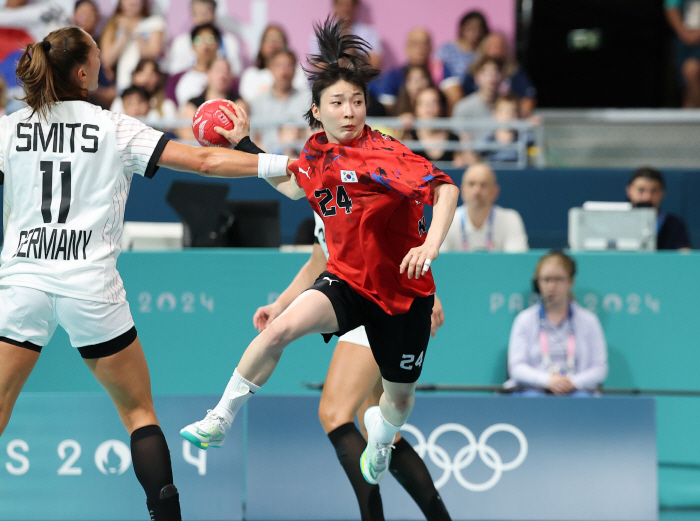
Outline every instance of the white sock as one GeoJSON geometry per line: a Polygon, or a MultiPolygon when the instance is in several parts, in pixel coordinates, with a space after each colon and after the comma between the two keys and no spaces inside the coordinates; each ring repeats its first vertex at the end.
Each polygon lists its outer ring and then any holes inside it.
{"type": "Polygon", "coordinates": [[[239,410],[260,387],[245,379],[240,375],[236,368],[224,392],[220,401],[214,409],[215,412],[226,419],[230,424],[239,410]]]}
{"type": "Polygon", "coordinates": [[[383,416],[379,407],[379,413],[378,418],[371,430],[371,438],[375,443],[387,445],[392,443],[397,433],[399,432],[401,425],[396,426],[388,422],[383,416]]]}

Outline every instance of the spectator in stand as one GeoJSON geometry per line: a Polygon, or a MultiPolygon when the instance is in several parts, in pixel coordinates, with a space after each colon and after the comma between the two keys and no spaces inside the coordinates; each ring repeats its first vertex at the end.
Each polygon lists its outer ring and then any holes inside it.
{"type": "Polygon", "coordinates": [[[166,35],[165,30],[166,26],[165,21],[161,16],[151,15],[148,0],[119,0],[115,12],[109,20],[100,39],[101,59],[104,68],[113,69],[116,75],[116,86],[118,94],[131,84],[131,74],[141,58],[160,58],[163,51],[166,35]]]}
{"type": "Polygon", "coordinates": [[[505,383],[506,388],[516,389],[514,394],[522,396],[541,396],[547,393],[580,397],[590,397],[607,376],[608,372],[606,340],[600,323],[595,314],[576,303],[572,293],[576,268],[574,260],[563,253],[555,251],[542,256],[537,264],[532,282],[534,291],[541,295],[541,301],[519,313],[512,326],[508,351],[508,368],[510,379],[505,383]]]}
{"type": "MultiPolygon", "coordinates": [[[[97,30],[100,20],[100,14],[97,4],[92,0],[78,0],[75,4],[72,20],[73,25],[79,27],[89,34],[98,43],[99,37],[97,30]]],[[[116,96],[116,90],[114,77],[107,68],[101,66],[98,78],[98,88],[88,93],[88,101],[98,105],[106,109],[110,107],[116,96]]]]}
{"type": "Polygon", "coordinates": [[[476,56],[476,51],[480,43],[489,32],[488,25],[483,14],[478,11],[470,11],[463,16],[459,24],[457,39],[444,44],[438,49],[436,56],[444,65],[444,78],[440,84],[441,90],[445,93],[448,103],[448,113],[452,114],[452,109],[463,96],[461,84],[476,56]]]}
{"type": "Polygon", "coordinates": [[[296,62],[296,55],[290,49],[282,49],[273,54],[269,60],[269,67],[274,79],[272,87],[268,92],[257,97],[250,104],[250,111],[256,121],[261,121],[274,119],[281,120],[289,120],[292,125],[284,125],[280,128],[274,127],[266,127],[254,141],[262,143],[262,148],[268,153],[274,153],[284,148],[284,144],[302,138],[303,134],[302,128],[307,127],[303,123],[303,116],[308,110],[311,103],[309,92],[295,89],[292,83],[295,74],[296,62]]]}
{"type": "MultiPolygon", "coordinates": [[[[193,46],[191,35],[187,32],[179,35],[173,41],[168,51],[165,69],[171,76],[191,69],[196,64],[196,56],[193,46]]],[[[240,75],[242,71],[241,51],[239,42],[234,34],[221,30],[221,41],[218,51],[218,56],[226,58],[229,62],[232,73],[236,76],[240,75]]],[[[217,4],[216,0],[191,0],[190,4],[193,27],[209,24],[215,24],[217,4]]]]}
{"type": "Polygon", "coordinates": [[[146,118],[151,110],[149,95],[143,87],[132,85],[123,91],[121,98],[123,106],[123,113],[131,117],[138,118],[146,118]]]}
{"type": "Polygon", "coordinates": [[[408,33],[405,49],[407,63],[403,66],[391,69],[384,74],[380,80],[377,90],[377,96],[380,102],[386,107],[388,112],[392,112],[396,104],[400,89],[404,83],[408,72],[411,67],[421,67],[430,71],[433,81],[438,83],[441,79],[442,70],[438,62],[431,60],[432,44],[430,33],[425,28],[416,28],[408,33]],[[437,71],[438,67],[440,71],[438,75],[437,71]]]}
{"type": "MultiPolygon", "coordinates": [[[[511,93],[497,98],[493,115],[495,121],[501,123],[507,123],[517,121],[520,119],[519,111],[520,101],[518,97],[511,93]]],[[[497,163],[510,163],[517,162],[519,158],[518,150],[513,148],[502,150],[484,150],[480,151],[481,158],[492,164],[497,163]]],[[[520,138],[519,131],[506,126],[497,129],[486,137],[484,141],[488,144],[497,143],[503,145],[513,145],[520,138]]],[[[534,139],[529,131],[522,137],[526,142],[526,147],[531,147],[534,143],[534,139]]]]}
{"type": "Polygon", "coordinates": [[[429,72],[427,68],[423,66],[411,66],[407,69],[402,87],[400,87],[396,104],[394,108],[394,114],[403,121],[405,127],[408,128],[413,124],[415,117],[415,104],[418,93],[429,87],[435,87],[429,72]]]}
{"type": "MultiPolygon", "coordinates": [[[[409,130],[407,137],[404,133],[404,139],[418,140],[425,149],[415,151],[416,154],[425,158],[432,162],[441,161],[451,162],[456,167],[463,167],[466,163],[460,151],[445,150],[444,143],[459,143],[459,137],[449,130],[426,128],[418,128],[409,130]]],[[[445,117],[446,103],[444,96],[437,87],[429,87],[420,91],[416,97],[415,116],[417,121],[425,121],[437,118],[445,117]]]]}
{"type": "MultiPolygon", "coordinates": [[[[165,78],[160,69],[157,61],[150,58],[142,58],[137,65],[132,75],[132,85],[144,88],[148,96],[150,108],[146,116],[150,119],[162,119],[173,120],[178,118],[178,112],[177,107],[174,102],[165,96],[164,88],[165,78]]],[[[123,104],[123,93],[121,97],[116,98],[110,109],[113,112],[122,112],[127,113],[123,104]]]]}
{"type": "MultiPolygon", "coordinates": [[[[521,117],[526,118],[530,117],[536,105],[536,98],[537,92],[527,72],[512,58],[506,37],[501,33],[492,32],[481,42],[477,55],[477,59],[483,56],[489,56],[503,63],[502,70],[503,79],[499,88],[500,94],[512,93],[518,96],[520,100],[519,110],[521,117]]],[[[462,90],[465,97],[478,90],[473,75],[468,73],[462,84],[462,90]]]]}
{"type": "MultiPolygon", "coordinates": [[[[482,119],[489,119],[493,117],[493,112],[498,94],[498,89],[502,79],[502,63],[498,60],[487,56],[483,56],[473,64],[471,70],[474,75],[478,90],[458,102],[453,111],[453,117],[457,118],[482,119]]],[[[479,129],[468,132],[468,137],[473,140],[484,139],[490,132],[479,129]]]]}
{"type": "MultiPolygon", "coordinates": [[[[370,45],[369,61],[371,66],[376,69],[381,70],[382,58],[382,47],[380,35],[371,25],[356,21],[358,10],[360,6],[360,0],[333,0],[333,13],[338,20],[343,20],[344,24],[343,28],[344,32],[358,36],[364,39],[370,45]]],[[[314,33],[310,39],[310,54],[318,54],[318,43],[314,33]]]]}
{"type": "Polygon", "coordinates": [[[657,250],[675,250],[690,251],[690,241],[688,231],[684,222],[678,217],[662,210],[660,206],[665,194],[665,180],[663,174],[654,168],[642,167],[633,172],[626,188],[627,199],[636,207],[654,207],[657,211],[657,250]]]}
{"type": "MultiPolygon", "coordinates": [[[[241,105],[245,105],[244,101],[240,99],[238,94],[233,86],[234,77],[231,72],[230,68],[230,64],[223,56],[215,59],[210,68],[207,75],[207,83],[205,88],[199,96],[189,99],[181,111],[181,118],[186,120],[191,121],[198,107],[206,101],[214,99],[225,99],[233,101],[237,104],[241,105]]],[[[187,126],[178,130],[178,135],[181,139],[190,140],[194,139],[191,126],[187,126]]]]}
{"type": "Polygon", "coordinates": [[[676,65],[680,73],[683,90],[682,107],[687,108],[700,108],[700,2],[693,0],[664,0],[666,18],[676,35],[675,44],[676,65]]]}
{"type": "Polygon", "coordinates": [[[175,95],[178,107],[181,109],[191,99],[200,95],[206,89],[208,82],[208,72],[217,57],[217,53],[221,40],[221,35],[217,27],[212,24],[204,24],[194,28],[191,32],[190,36],[196,56],[196,60],[194,66],[182,75],[177,82],[175,89],[175,95]]]}
{"type": "Polygon", "coordinates": [[[486,163],[477,163],[469,167],[462,176],[461,193],[464,204],[457,208],[452,222],[440,251],[474,251],[481,250],[514,253],[528,251],[527,237],[522,219],[516,210],[503,208],[494,204],[498,197],[500,189],[494,171],[486,163]]]}
{"type": "MultiPolygon", "coordinates": [[[[269,25],[263,33],[259,50],[254,65],[245,69],[240,79],[239,90],[240,95],[249,104],[257,97],[269,91],[274,81],[273,75],[268,67],[270,57],[280,50],[287,48],[287,38],[283,29],[275,25],[269,25]]],[[[308,90],[308,85],[305,74],[301,68],[301,64],[297,64],[293,84],[294,88],[298,90],[308,90]]]]}

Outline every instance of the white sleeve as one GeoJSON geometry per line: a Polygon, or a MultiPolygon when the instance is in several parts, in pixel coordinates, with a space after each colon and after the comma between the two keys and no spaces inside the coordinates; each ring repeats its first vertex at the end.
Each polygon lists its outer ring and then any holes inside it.
{"type": "Polygon", "coordinates": [[[514,210],[509,210],[508,215],[505,240],[504,239],[503,252],[512,253],[526,252],[528,249],[528,241],[523,221],[518,212],[514,210]]]}
{"type": "Polygon", "coordinates": [[[116,127],[116,143],[118,152],[126,169],[135,174],[150,178],[154,175],[158,168],[157,163],[164,148],[169,140],[163,133],[152,128],[131,117],[121,114],[109,113],[116,127]]]}

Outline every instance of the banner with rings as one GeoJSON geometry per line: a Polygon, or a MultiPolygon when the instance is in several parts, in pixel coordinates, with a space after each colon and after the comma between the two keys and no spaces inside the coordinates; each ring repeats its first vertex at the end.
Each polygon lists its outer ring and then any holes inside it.
{"type": "MultiPolygon", "coordinates": [[[[424,461],[453,520],[500,520],[655,521],[658,517],[654,399],[648,398],[589,398],[442,397],[418,395],[412,416],[400,432],[424,461]]],[[[156,397],[155,405],[170,448],[176,485],[180,491],[184,520],[299,521],[360,518],[356,498],[332,448],[318,421],[318,396],[262,396],[255,396],[239,414],[223,448],[201,451],[179,437],[179,428],[202,417],[218,400],[218,396],[156,397]]],[[[0,518],[19,521],[54,520],[136,521],[145,518],[145,497],[134,475],[128,437],[106,395],[29,393],[19,397],[11,420],[0,441],[0,518]]],[[[422,520],[424,516],[390,473],[379,486],[387,520],[422,520]]]]}

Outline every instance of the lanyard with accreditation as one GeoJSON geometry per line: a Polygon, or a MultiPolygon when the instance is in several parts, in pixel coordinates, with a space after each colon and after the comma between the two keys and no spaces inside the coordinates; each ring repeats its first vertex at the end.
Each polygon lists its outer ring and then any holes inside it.
{"type": "MultiPolygon", "coordinates": [[[[487,221],[487,233],[485,247],[485,251],[491,251],[493,248],[494,222],[494,214],[495,206],[493,206],[489,214],[487,221]]],[[[462,250],[466,251],[470,249],[466,226],[467,213],[467,209],[465,205],[464,211],[461,216],[461,228],[462,250]]]]}
{"type": "MultiPolygon", "coordinates": [[[[553,373],[557,374],[561,374],[561,369],[557,366],[552,364],[549,346],[549,340],[547,332],[545,330],[546,312],[542,303],[540,303],[539,314],[539,338],[542,355],[542,361],[544,366],[553,373]]],[[[573,326],[573,309],[570,302],[568,305],[568,322],[567,345],[567,354],[566,375],[573,375],[575,367],[575,352],[576,348],[574,331],[573,326]]]]}

